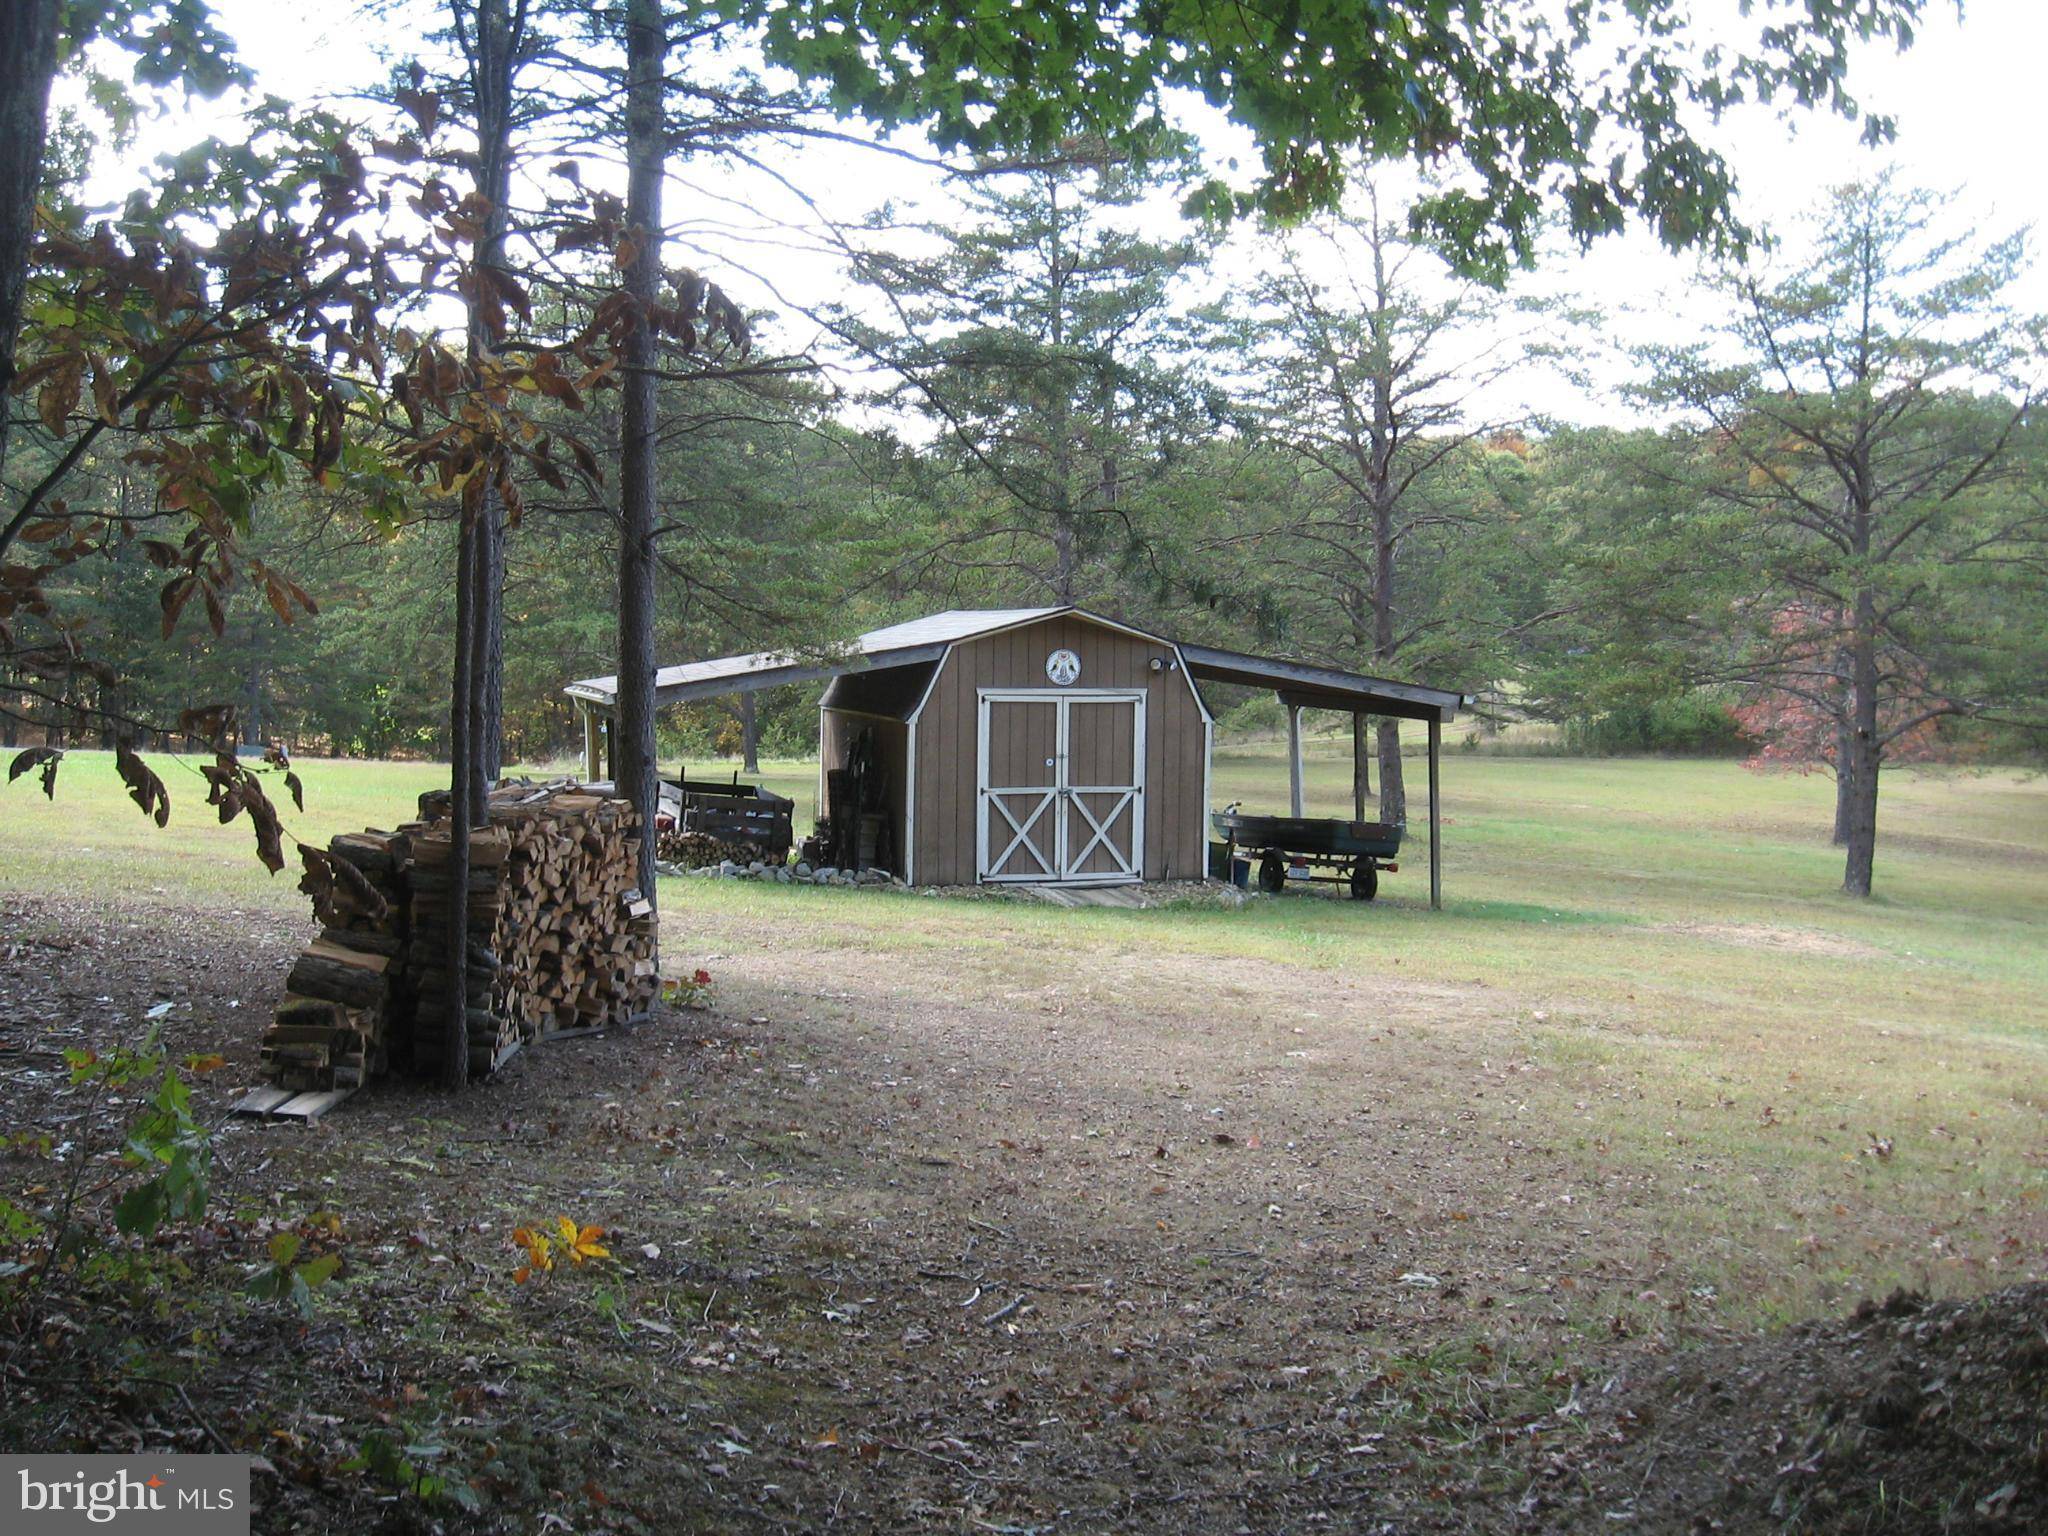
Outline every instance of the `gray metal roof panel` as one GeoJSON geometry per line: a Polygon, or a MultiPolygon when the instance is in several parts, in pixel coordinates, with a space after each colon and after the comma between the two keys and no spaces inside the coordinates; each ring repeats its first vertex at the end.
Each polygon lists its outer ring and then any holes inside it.
{"type": "Polygon", "coordinates": [[[871,631],[857,638],[854,645],[867,653],[913,645],[954,642],[1052,617],[1066,611],[1062,606],[1029,608],[950,610],[871,631]]]}
{"type": "Polygon", "coordinates": [[[1272,687],[1292,701],[1339,709],[1351,703],[1375,712],[1450,722],[1467,699],[1460,692],[1382,679],[1322,665],[1281,658],[1263,657],[1182,643],[1181,650],[1191,677],[1225,683],[1272,687]]]}
{"type": "MultiPolygon", "coordinates": [[[[790,651],[748,653],[658,668],[655,683],[658,700],[665,703],[757,689],[832,675],[878,661],[897,663],[928,659],[951,643],[1033,622],[1068,611],[1062,607],[951,610],[866,632],[839,648],[822,648],[814,654],[790,651]]],[[[611,706],[617,700],[616,674],[570,682],[563,690],[572,697],[611,706]]]]}

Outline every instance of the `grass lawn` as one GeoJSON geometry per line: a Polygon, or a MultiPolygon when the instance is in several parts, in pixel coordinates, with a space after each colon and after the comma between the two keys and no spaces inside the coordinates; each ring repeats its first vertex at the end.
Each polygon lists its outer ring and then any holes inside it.
{"type": "MultiPolygon", "coordinates": [[[[509,1514],[599,1485],[625,1530],[1305,1529],[1379,1507],[1412,1531],[1503,1530],[1547,1455],[1588,1441],[1574,1405],[1635,1364],[1698,1355],[1898,1287],[1969,1297],[2048,1272],[2048,784],[2008,772],[1887,775],[1874,901],[1840,896],[1829,783],[1718,764],[1454,755],[1445,762],[1446,910],[1431,914],[1419,856],[1363,905],[1325,888],[1248,901],[1069,911],[1013,899],[681,879],[663,884],[665,965],[712,971],[714,1011],[530,1051],[460,1100],[405,1082],[364,1093],[308,1132],[236,1124],[222,1133],[224,1294],[192,1288],[190,1311],[222,1314],[221,1357],[179,1343],[193,1320],[158,1295],[159,1362],[235,1443],[288,1447],[298,1484],[365,1509],[351,1449],[400,1406],[509,1514]],[[268,1223],[336,1207],[346,1265],[306,1332],[235,1296],[268,1223]],[[537,1288],[512,1283],[509,1231],[560,1211],[606,1227],[626,1266],[537,1288]]],[[[10,1199],[48,1180],[37,1129],[78,1119],[41,1046],[112,1038],[162,997],[174,1048],[227,1056],[197,1093],[212,1114],[255,1077],[255,1037],[310,923],[291,874],[265,876],[242,828],[211,826],[195,776],[164,762],[174,818],[160,833],[125,802],[108,759],[74,753],[51,804],[25,779],[0,793],[0,1062],[27,1061],[0,1121],[10,1199]]],[[[402,821],[440,772],[428,765],[307,762],[298,837],[402,821]]],[[[107,1442],[72,1374],[12,1409],[42,1449],[107,1442]]],[[[1276,748],[1220,752],[1215,795],[1271,809],[1286,795],[1276,748]]],[[[1309,759],[1313,809],[1344,808],[1349,762],[1321,743],[1309,759]]],[[[765,775],[808,815],[814,768],[784,761],[765,775]]],[[[1927,1529],[1919,1505],[1894,1503],[1870,1531],[1927,1529]]]]}
{"type": "MultiPolygon", "coordinates": [[[[1308,892],[1252,902],[1244,910],[1059,911],[1024,905],[685,881],[664,892],[672,965],[714,950],[774,975],[773,955],[744,956],[749,929],[798,923],[809,949],[983,970],[982,989],[1084,972],[1101,957],[1132,950],[1172,958],[1221,987],[1244,965],[1276,967],[1295,978],[1297,1006],[1312,1010],[1320,988],[1398,975],[1457,987],[1441,1030],[1483,1039],[1532,1066],[1528,1118],[1599,1167],[1630,1167],[1650,1178],[1706,1283],[1739,1283],[1739,1304],[1766,1318],[1791,1316],[1897,1280],[1947,1291],[2043,1270],[2048,1139],[2048,783],[2007,772],[1896,771],[1885,778],[1875,900],[1839,895],[1840,855],[1824,840],[1833,790],[1825,778],[1757,774],[1727,763],[1451,755],[1445,762],[1446,911],[1428,913],[1422,848],[1370,908],[1308,892]]],[[[195,775],[171,760],[157,763],[174,797],[171,828],[159,832],[126,804],[106,756],[79,751],[66,760],[54,803],[19,780],[0,803],[0,891],[63,892],[122,904],[302,915],[291,872],[268,878],[251,857],[246,828],[213,826],[195,775]]],[[[400,822],[441,771],[430,764],[303,762],[307,811],[286,813],[290,832],[318,843],[340,829],[400,822]]],[[[1277,808],[1286,790],[1277,748],[1218,752],[1217,799],[1277,808]]],[[[1310,812],[1339,813],[1348,802],[1349,763],[1338,743],[1315,743],[1309,757],[1310,812]]],[[[763,776],[810,817],[815,765],[770,761],[763,776]]]]}

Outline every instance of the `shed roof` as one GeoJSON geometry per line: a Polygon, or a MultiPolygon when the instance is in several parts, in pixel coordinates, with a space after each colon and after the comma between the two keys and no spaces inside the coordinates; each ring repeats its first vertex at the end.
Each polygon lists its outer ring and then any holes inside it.
{"type": "MultiPolygon", "coordinates": [[[[1068,614],[1132,633],[1146,634],[1112,619],[1068,605],[1030,608],[950,610],[870,631],[835,649],[749,653],[661,668],[656,673],[656,703],[663,705],[936,660],[954,644],[1068,614]]],[[[1274,688],[1289,704],[1450,721],[1465,701],[1459,692],[1389,681],[1325,666],[1185,644],[1177,646],[1190,676],[1198,680],[1274,688]]],[[[570,682],[564,692],[607,711],[617,704],[616,675],[570,682]]],[[[1176,643],[1155,635],[1147,636],[1169,646],[1176,643]]]]}

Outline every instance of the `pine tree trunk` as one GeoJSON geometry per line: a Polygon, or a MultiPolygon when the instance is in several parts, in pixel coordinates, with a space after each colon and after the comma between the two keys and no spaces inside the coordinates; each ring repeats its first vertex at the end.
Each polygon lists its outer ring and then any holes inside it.
{"type": "Polygon", "coordinates": [[[1077,584],[1078,554],[1075,521],[1070,511],[1063,508],[1055,513],[1053,530],[1054,562],[1052,585],[1056,601],[1061,604],[1073,603],[1077,584]]]}
{"type": "MultiPolygon", "coordinates": [[[[472,75],[478,144],[478,188],[487,205],[476,255],[479,266],[502,269],[509,212],[513,88],[520,45],[509,0],[478,0],[474,10],[472,75]]],[[[471,707],[471,788],[479,801],[500,774],[502,759],[503,675],[503,594],[505,570],[505,508],[496,486],[489,486],[478,516],[474,627],[474,690],[471,707]]],[[[493,342],[473,305],[468,326],[472,357],[488,349],[493,342]]]]}
{"type": "Polygon", "coordinates": [[[503,690],[505,543],[506,532],[503,500],[493,486],[487,492],[480,531],[477,641],[479,649],[473,730],[473,792],[481,797],[502,771],[503,743],[503,690]]]}
{"type": "Polygon", "coordinates": [[[1849,806],[1846,846],[1846,865],[1843,889],[1850,895],[1868,897],[1872,892],[1881,749],[1878,734],[1879,671],[1875,641],[1875,598],[1866,591],[1858,596],[1857,633],[1852,645],[1853,724],[1848,743],[1850,779],[1847,791],[1849,806]]]}
{"type": "Polygon", "coordinates": [[[491,491],[487,485],[474,515],[474,525],[465,536],[473,543],[468,557],[471,561],[469,628],[468,756],[467,760],[468,792],[473,812],[486,805],[491,776],[486,770],[486,673],[491,663],[488,641],[492,610],[498,606],[492,589],[491,534],[491,491]]]}
{"type": "MultiPolygon", "coordinates": [[[[1075,602],[1080,554],[1079,532],[1073,492],[1073,400],[1066,385],[1060,385],[1049,435],[1053,446],[1052,474],[1054,567],[1052,583],[1056,601],[1062,605],[1075,602]]],[[[1068,315],[1065,305],[1067,270],[1058,193],[1049,185],[1051,219],[1046,248],[1047,275],[1048,341],[1056,352],[1066,347],[1068,315]]]]}
{"type": "MultiPolygon", "coordinates": [[[[1394,634],[1395,555],[1390,488],[1382,488],[1373,509],[1375,551],[1373,597],[1374,649],[1375,671],[1384,676],[1392,671],[1396,646],[1394,634]]],[[[1398,718],[1382,718],[1376,723],[1380,779],[1378,820],[1384,824],[1401,825],[1406,821],[1405,785],[1400,750],[1398,718]]]]}
{"type": "Polygon", "coordinates": [[[1832,763],[1836,784],[1836,803],[1832,842],[1836,847],[1847,847],[1853,802],[1853,771],[1851,745],[1853,734],[1854,701],[1853,692],[1853,658],[1847,649],[1836,652],[1833,671],[1836,679],[1836,695],[1835,738],[1832,763]]]}
{"type": "Polygon", "coordinates": [[[1377,743],[1380,777],[1378,818],[1383,824],[1404,825],[1407,818],[1405,788],[1400,751],[1399,720],[1388,718],[1377,722],[1377,743]]]}
{"type": "Polygon", "coordinates": [[[1352,717],[1353,795],[1354,819],[1361,822],[1365,820],[1366,801],[1372,794],[1370,755],[1367,749],[1367,727],[1365,717],[1355,712],[1352,717]]]}
{"type": "Polygon", "coordinates": [[[475,595],[478,561],[476,516],[465,504],[458,537],[454,673],[451,689],[450,725],[451,755],[448,878],[450,882],[446,969],[449,980],[448,1014],[443,1023],[442,1085],[456,1090],[466,1085],[468,1073],[468,881],[470,865],[470,829],[475,808],[472,800],[473,758],[471,734],[475,693],[475,595]]]}
{"type": "MultiPolygon", "coordinates": [[[[484,811],[489,781],[496,775],[498,715],[486,707],[486,696],[501,690],[502,652],[491,643],[502,587],[502,511],[494,488],[485,484],[473,505],[465,495],[457,538],[456,651],[450,713],[449,927],[447,936],[448,1014],[443,1027],[442,1082],[449,1089],[463,1088],[468,1079],[468,885],[471,830],[484,811]]],[[[489,204],[475,254],[478,266],[501,266],[506,218],[514,41],[506,0],[481,0],[475,10],[473,74],[478,132],[478,189],[489,204]]],[[[491,348],[492,338],[476,303],[467,316],[467,348],[473,364],[491,348]]]]}
{"type": "Polygon", "coordinates": [[[245,672],[245,701],[242,713],[243,735],[244,745],[261,746],[265,740],[263,710],[264,687],[260,662],[252,657],[245,672]]]}
{"type": "MultiPolygon", "coordinates": [[[[618,783],[641,815],[638,887],[650,903],[656,897],[653,830],[657,808],[654,677],[656,383],[652,371],[656,362],[654,331],[642,321],[625,338],[621,413],[619,607],[616,769],[618,783]]],[[[667,44],[660,0],[627,0],[627,222],[639,247],[625,274],[626,289],[642,307],[656,303],[661,260],[664,157],[663,77],[667,44]]]]}
{"type": "MultiPolygon", "coordinates": [[[[50,88],[56,69],[62,0],[9,0],[0,6],[0,400],[11,400],[18,340],[44,150],[50,88]]],[[[0,412],[0,469],[5,467],[9,412],[0,412]]],[[[0,538],[0,553],[17,530],[10,527],[8,538],[0,538]]]]}
{"type": "Polygon", "coordinates": [[[759,773],[758,753],[759,728],[754,693],[748,692],[741,695],[740,704],[743,768],[750,775],[759,773]]]}

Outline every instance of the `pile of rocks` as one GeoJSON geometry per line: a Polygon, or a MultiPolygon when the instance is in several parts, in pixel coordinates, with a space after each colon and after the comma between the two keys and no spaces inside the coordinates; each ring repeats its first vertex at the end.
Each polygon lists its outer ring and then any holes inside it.
{"type": "Polygon", "coordinates": [[[874,869],[855,871],[829,866],[814,867],[806,861],[779,865],[757,860],[745,862],[724,858],[717,863],[691,868],[657,862],[657,872],[666,875],[688,875],[701,878],[752,880],[786,884],[854,886],[901,886],[905,883],[887,871],[874,869]]]}

